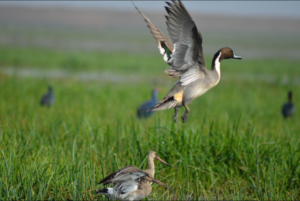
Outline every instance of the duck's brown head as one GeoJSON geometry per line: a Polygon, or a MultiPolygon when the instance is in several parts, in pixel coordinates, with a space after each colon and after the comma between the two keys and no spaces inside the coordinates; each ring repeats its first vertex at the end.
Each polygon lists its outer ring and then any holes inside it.
{"type": "Polygon", "coordinates": [[[242,57],[235,55],[232,49],[228,47],[223,47],[225,48],[222,48],[217,52],[215,56],[220,56],[219,58],[219,62],[224,59],[232,59],[230,58],[237,59],[242,59],[242,57]]]}

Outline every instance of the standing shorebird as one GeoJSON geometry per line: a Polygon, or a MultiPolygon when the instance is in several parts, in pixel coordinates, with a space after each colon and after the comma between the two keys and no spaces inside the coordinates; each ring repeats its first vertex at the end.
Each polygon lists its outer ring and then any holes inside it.
{"type": "Polygon", "coordinates": [[[48,87],[48,92],[42,96],[41,101],[40,99],[40,104],[43,105],[50,106],[54,104],[55,100],[54,93],[53,95],[53,90],[51,86],[48,87]]]}
{"type": "Polygon", "coordinates": [[[294,115],[294,114],[296,110],[296,108],[292,101],[292,91],[289,91],[288,96],[288,102],[286,103],[282,106],[282,110],[281,111],[284,118],[288,118],[294,115]]]}
{"type": "Polygon", "coordinates": [[[139,107],[137,111],[137,117],[140,118],[147,118],[153,113],[155,112],[151,111],[146,111],[149,109],[153,107],[157,104],[158,100],[157,102],[158,97],[159,89],[153,89],[152,94],[152,98],[149,100],[145,102],[141,105],[139,107]]]}
{"type": "Polygon", "coordinates": [[[151,183],[154,182],[160,185],[167,187],[167,185],[162,183],[151,176],[145,172],[141,171],[134,171],[136,172],[131,172],[123,174],[120,174],[114,177],[107,180],[102,184],[114,184],[114,188],[104,188],[96,191],[98,192],[96,193],[102,194],[111,199],[116,200],[114,199],[123,200],[141,200],[146,197],[151,193],[152,189],[151,183]]]}
{"type": "MultiPolygon", "coordinates": [[[[138,172],[143,172],[153,178],[155,173],[155,168],[154,159],[156,159],[169,166],[172,167],[171,165],[164,161],[159,157],[158,156],[156,152],[152,151],[150,151],[148,155],[148,169],[147,169],[143,171],[135,166],[131,165],[123,168],[111,174],[106,177],[101,181],[98,183],[104,185],[109,183],[113,183],[114,184],[114,188],[105,188],[97,191],[97,192],[106,196],[112,199],[116,199],[114,198],[120,199],[122,199],[115,196],[117,191],[116,186],[117,182],[113,182],[114,180],[112,179],[117,178],[122,178],[122,175],[126,176],[127,175],[131,173],[138,172]]],[[[139,184],[140,186],[141,184],[135,182],[135,186],[139,184]]],[[[148,184],[147,186],[146,184],[147,189],[149,190],[148,184]]],[[[151,187],[149,192],[148,196],[149,195],[151,191],[151,187]]],[[[144,184],[145,181],[141,182],[144,184]]],[[[144,174],[142,177],[145,176],[144,174]]]]}
{"type": "Polygon", "coordinates": [[[208,70],[205,64],[202,48],[202,38],[201,34],[198,30],[195,23],[186,9],[180,0],[176,1],[172,0],[173,4],[169,2],[166,2],[169,7],[165,7],[168,14],[166,18],[167,29],[171,38],[170,41],[160,29],[159,29],[142,13],[135,7],[143,17],[146,23],[158,45],[161,54],[164,55],[164,59],[170,67],[165,70],[168,75],[179,78],[174,87],[168,92],[166,96],[153,107],[148,110],[151,111],[166,110],[164,109],[174,108],[175,112],[173,118],[176,123],[177,121],[178,107],[185,107],[186,111],[182,118],[183,123],[187,120],[190,112],[190,110],[187,105],[193,100],[206,92],[213,87],[217,85],[220,80],[221,75],[220,66],[220,62],[224,59],[241,59],[241,57],[234,54],[232,49],[228,47],[222,48],[216,52],[212,61],[212,65],[211,70],[208,70]]]}

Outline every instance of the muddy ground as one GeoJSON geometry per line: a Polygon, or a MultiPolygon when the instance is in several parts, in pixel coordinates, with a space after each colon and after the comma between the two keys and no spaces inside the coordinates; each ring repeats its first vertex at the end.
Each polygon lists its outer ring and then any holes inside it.
{"type": "MultiPolygon", "coordinates": [[[[28,7],[6,6],[0,5],[0,45],[54,48],[69,50],[83,50],[131,51],[137,53],[158,53],[155,43],[145,23],[142,18],[134,8],[130,11],[120,11],[112,10],[69,8],[49,7],[45,8],[41,7],[28,7]]],[[[259,58],[274,58],[299,59],[300,51],[300,20],[283,18],[239,17],[233,16],[207,15],[193,12],[191,14],[203,36],[203,44],[205,56],[210,56],[220,48],[226,46],[232,47],[238,55],[242,55],[244,59],[259,58]]],[[[144,12],[154,24],[160,28],[167,34],[165,23],[164,12],[144,12]]]]}

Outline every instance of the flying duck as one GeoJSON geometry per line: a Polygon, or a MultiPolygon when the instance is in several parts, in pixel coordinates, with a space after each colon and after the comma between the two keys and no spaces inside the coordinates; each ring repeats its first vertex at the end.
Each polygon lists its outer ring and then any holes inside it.
{"type": "Polygon", "coordinates": [[[284,118],[288,118],[294,115],[294,114],[296,110],[296,108],[292,101],[292,91],[289,91],[288,94],[288,102],[286,103],[282,106],[282,110],[281,111],[284,118]]]}
{"type": "Polygon", "coordinates": [[[51,86],[48,87],[48,92],[42,96],[41,101],[40,99],[40,104],[43,105],[50,106],[54,104],[55,100],[54,93],[53,95],[53,90],[51,86]]]}
{"type": "Polygon", "coordinates": [[[152,92],[152,98],[149,100],[140,105],[137,111],[137,117],[140,118],[147,118],[153,113],[155,112],[151,111],[146,111],[156,105],[158,101],[157,102],[158,97],[159,89],[153,89],[152,92]]]}
{"type": "Polygon", "coordinates": [[[146,197],[151,193],[152,189],[151,183],[154,182],[160,185],[167,187],[167,185],[155,179],[145,172],[141,171],[133,171],[135,172],[131,172],[123,174],[119,174],[116,176],[112,178],[107,179],[103,184],[114,184],[114,188],[105,188],[98,190],[97,191],[98,194],[101,194],[113,200],[117,199],[120,200],[141,200],[146,197]]]}
{"type": "Polygon", "coordinates": [[[157,43],[161,54],[169,66],[165,71],[168,75],[178,79],[174,86],[160,102],[148,110],[151,111],[166,110],[164,109],[174,108],[175,112],[173,118],[175,123],[177,121],[178,107],[185,107],[186,110],[182,118],[183,123],[187,121],[190,111],[187,105],[196,98],[202,95],[210,89],[218,84],[221,76],[220,63],[223,59],[241,59],[241,57],[234,54],[233,50],[231,48],[227,47],[222,48],[215,53],[212,62],[212,66],[210,70],[208,70],[205,64],[202,47],[202,35],[198,30],[194,21],[180,0],[176,1],[172,0],[172,3],[166,2],[167,6],[165,8],[168,14],[166,18],[167,29],[169,33],[171,40],[159,29],[135,6],[137,10],[143,17],[146,22],[149,29],[157,43]]]}

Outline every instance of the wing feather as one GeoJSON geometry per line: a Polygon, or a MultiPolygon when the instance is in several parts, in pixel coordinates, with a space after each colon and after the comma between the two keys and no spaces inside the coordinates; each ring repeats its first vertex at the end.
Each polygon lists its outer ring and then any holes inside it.
{"type": "Polygon", "coordinates": [[[203,79],[205,75],[205,72],[201,71],[201,69],[196,65],[192,67],[189,70],[183,74],[179,80],[180,81],[182,86],[186,86],[195,81],[199,79],[203,79]]]}
{"type": "Polygon", "coordinates": [[[203,55],[202,44],[202,38],[201,34],[198,30],[192,18],[187,10],[180,0],[172,0],[172,2],[165,2],[169,6],[165,6],[168,15],[166,15],[166,23],[168,32],[170,36],[171,40],[159,29],[135,6],[137,10],[143,17],[146,22],[149,29],[157,43],[160,50],[160,53],[164,55],[164,59],[171,66],[164,71],[170,76],[180,77],[180,82],[182,86],[185,86],[196,80],[204,77],[206,68],[203,55]]]}
{"type": "Polygon", "coordinates": [[[132,180],[118,184],[114,187],[114,189],[116,193],[116,198],[122,198],[120,199],[125,200],[128,195],[134,191],[136,191],[138,188],[138,182],[133,180],[132,180]]]}
{"type": "Polygon", "coordinates": [[[100,180],[99,184],[107,185],[106,184],[112,183],[112,179],[119,176],[123,174],[126,174],[130,172],[136,172],[141,171],[140,169],[132,165],[131,166],[127,166],[113,173],[112,173],[106,177],[101,181],[100,180]]]}
{"type": "MultiPolygon", "coordinates": [[[[168,48],[171,53],[173,49],[173,44],[169,38],[158,28],[135,6],[136,10],[143,16],[144,20],[147,24],[147,26],[150,30],[150,31],[153,36],[153,37],[156,41],[161,54],[164,55],[166,55],[167,49],[166,51],[164,46],[163,48],[163,44],[165,44],[167,48],[168,48]]],[[[168,55],[167,61],[170,59],[168,55]]]]}
{"type": "Polygon", "coordinates": [[[190,71],[188,70],[196,65],[199,68],[206,68],[205,65],[202,49],[202,37],[190,15],[180,0],[178,1],[172,0],[173,3],[167,2],[168,7],[165,7],[168,14],[166,17],[167,21],[167,29],[174,45],[174,48],[172,58],[168,63],[171,67],[165,71],[171,76],[178,77],[182,76],[189,71],[188,75],[182,80],[187,83],[191,83],[185,81],[189,80],[193,80],[197,77],[202,77],[203,75],[198,75],[192,76],[191,73],[201,73],[201,69],[198,70],[194,69],[190,71]]]}
{"type": "Polygon", "coordinates": [[[138,183],[140,178],[147,176],[149,176],[148,174],[142,171],[138,171],[136,172],[132,172],[120,175],[112,179],[111,178],[111,182],[116,184],[114,187],[115,193],[116,191],[116,196],[117,198],[126,199],[127,196],[134,191],[138,189],[138,183]]]}
{"type": "Polygon", "coordinates": [[[139,171],[135,172],[131,172],[124,174],[118,175],[118,176],[111,179],[111,182],[114,183],[120,183],[132,180],[136,180],[142,177],[147,176],[148,176],[148,174],[142,171],[139,171]]]}

